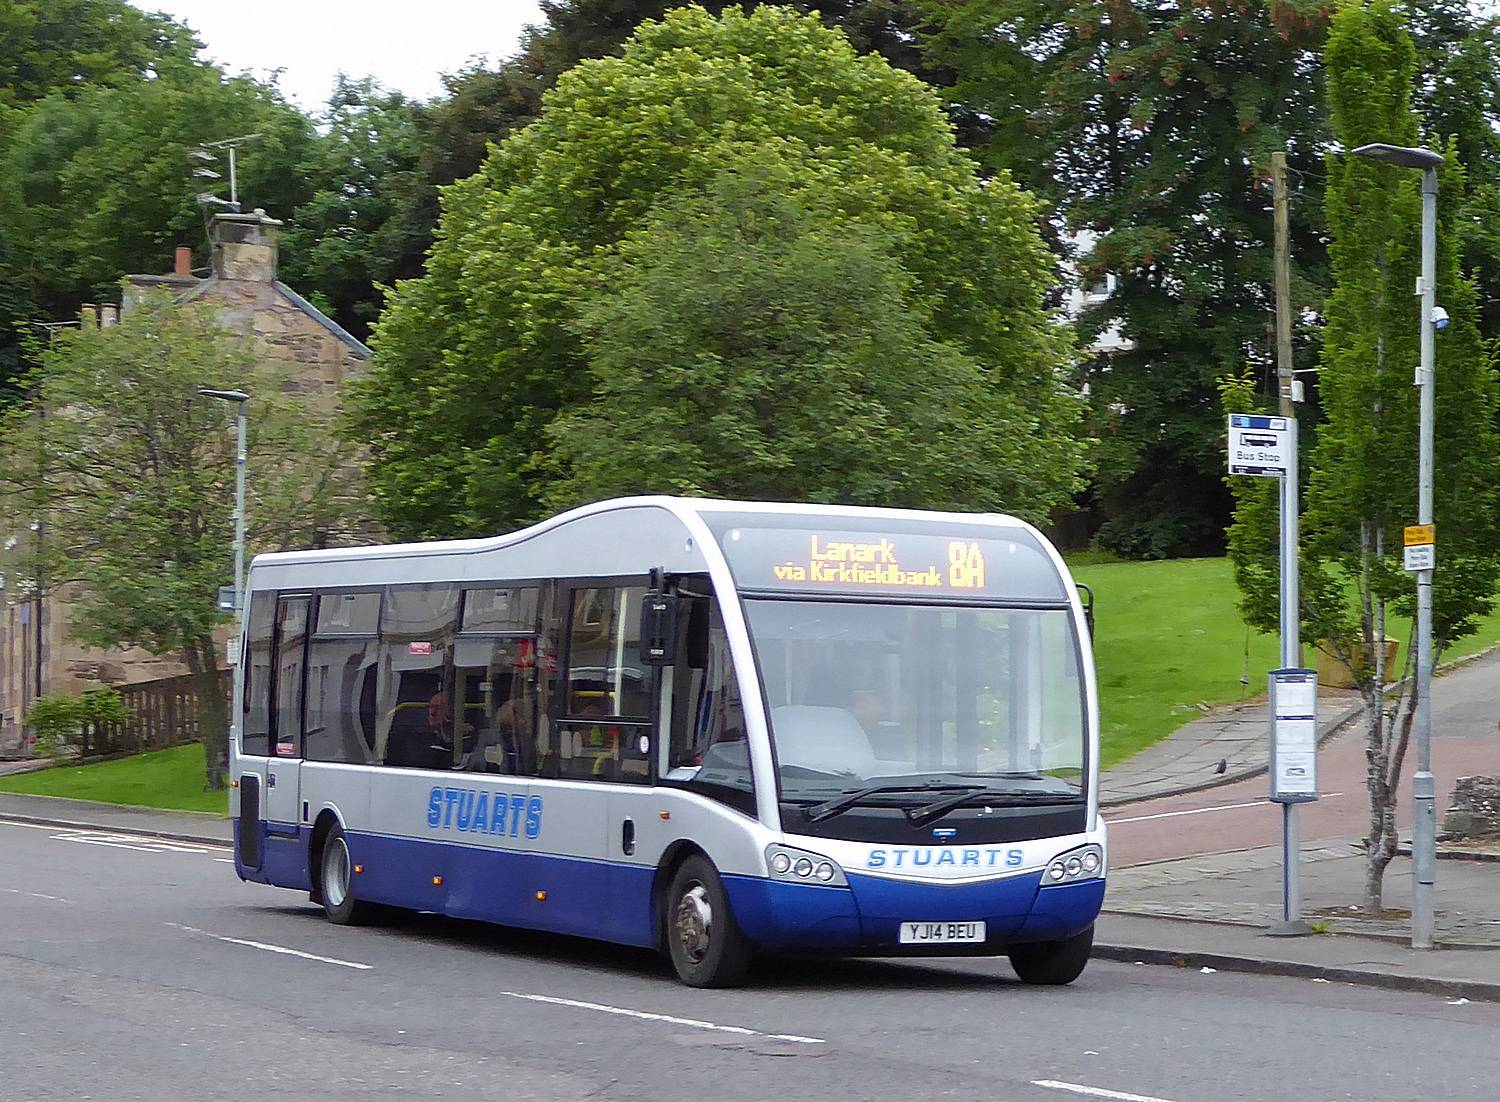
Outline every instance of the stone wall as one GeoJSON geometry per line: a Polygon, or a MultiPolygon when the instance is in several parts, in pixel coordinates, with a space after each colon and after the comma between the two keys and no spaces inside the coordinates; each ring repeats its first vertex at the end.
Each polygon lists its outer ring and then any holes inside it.
{"type": "Polygon", "coordinates": [[[1465,839],[1500,839],[1500,777],[1490,776],[1458,777],[1442,825],[1443,832],[1452,838],[1465,839]]]}

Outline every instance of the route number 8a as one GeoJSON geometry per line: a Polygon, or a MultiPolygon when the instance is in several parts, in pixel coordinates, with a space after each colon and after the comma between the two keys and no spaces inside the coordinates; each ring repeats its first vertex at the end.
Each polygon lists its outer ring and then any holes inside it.
{"type": "Polygon", "coordinates": [[[948,551],[949,569],[949,586],[955,589],[982,589],[985,585],[985,563],[979,545],[972,542],[954,541],[949,543],[948,551]]]}

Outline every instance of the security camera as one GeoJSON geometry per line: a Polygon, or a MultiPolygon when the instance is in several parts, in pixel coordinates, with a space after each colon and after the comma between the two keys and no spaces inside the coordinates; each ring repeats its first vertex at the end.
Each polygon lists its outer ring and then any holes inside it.
{"type": "Polygon", "coordinates": [[[1431,320],[1434,326],[1438,330],[1443,330],[1448,327],[1450,320],[1449,315],[1445,309],[1440,306],[1434,306],[1431,313],[1431,320]]]}

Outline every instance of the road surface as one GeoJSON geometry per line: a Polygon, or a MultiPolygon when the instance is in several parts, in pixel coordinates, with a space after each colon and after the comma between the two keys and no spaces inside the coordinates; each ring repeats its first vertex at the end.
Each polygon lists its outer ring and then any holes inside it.
{"type": "Polygon", "coordinates": [[[639,951],[417,916],[393,928],[333,928],[297,893],[239,883],[223,849],[0,822],[0,1102],[253,1099],[364,1102],[371,1099],[560,1100],[972,1099],[1056,1102],[1091,1098],[1143,1102],[1222,1102],[1439,1097],[1446,1102],[1490,1102],[1495,1096],[1493,1040],[1500,1028],[1500,1006],[1293,980],[1095,962],[1071,989],[1033,989],[1017,984],[1003,961],[774,963],[758,967],[747,990],[705,993],[680,987],[654,956],[639,951]]]}

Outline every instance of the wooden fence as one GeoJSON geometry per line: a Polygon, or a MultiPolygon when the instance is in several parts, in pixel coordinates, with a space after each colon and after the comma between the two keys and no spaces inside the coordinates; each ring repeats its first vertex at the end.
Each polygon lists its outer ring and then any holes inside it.
{"type": "MultiPolygon", "coordinates": [[[[81,751],[84,756],[159,749],[201,739],[197,688],[192,674],[124,685],[118,687],[130,717],[121,724],[88,724],[84,730],[81,751]]],[[[232,680],[232,669],[221,672],[224,695],[228,697],[232,680]]]]}

